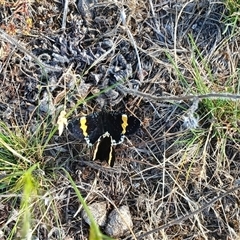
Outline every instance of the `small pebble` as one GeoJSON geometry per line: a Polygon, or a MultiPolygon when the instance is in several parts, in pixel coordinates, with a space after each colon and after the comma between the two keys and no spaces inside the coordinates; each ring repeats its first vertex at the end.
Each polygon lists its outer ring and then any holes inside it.
{"type": "MultiPolygon", "coordinates": [[[[89,205],[88,206],[88,207],[92,214],[96,222],[99,226],[104,226],[106,223],[107,210],[107,206],[105,202],[96,202],[89,205]]],[[[86,212],[83,210],[82,212],[82,216],[85,222],[89,225],[90,225],[90,220],[86,212]]]]}
{"type": "Polygon", "coordinates": [[[128,206],[121,206],[118,210],[118,211],[115,209],[109,214],[108,221],[107,225],[105,229],[106,234],[112,237],[120,237],[130,230],[128,229],[133,227],[133,223],[131,217],[130,211],[128,206]]]}

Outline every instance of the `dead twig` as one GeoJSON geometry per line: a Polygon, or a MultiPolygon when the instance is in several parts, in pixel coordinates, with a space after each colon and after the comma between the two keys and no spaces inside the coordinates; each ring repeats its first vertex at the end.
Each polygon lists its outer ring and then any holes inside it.
{"type": "Polygon", "coordinates": [[[212,98],[217,99],[222,99],[234,101],[240,100],[240,96],[239,94],[223,93],[211,93],[195,95],[176,96],[155,96],[151,94],[141,92],[133,89],[129,89],[125,87],[121,86],[122,89],[126,92],[133,95],[145,98],[149,100],[156,101],[156,102],[167,101],[177,101],[195,99],[208,99],[212,98]]]}
{"type": "Polygon", "coordinates": [[[223,194],[219,196],[208,202],[208,203],[194,211],[193,211],[186,215],[175,220],[171,221],[168,223],[160,227],[147,232],[142,235],[137,239],[139,240],[145,238],[146,236],[159,231],[167,228],[176,224],[178,224],[182,222],[183,221],[188,219],[196,214],[200,213],[201,212],[205,209],[209,207],[218,200],[222,198],[239,189],[240,187],[240,185],[237,186],[227,191],[223,194]]]}
{"type": "Polygon", "coordinates": [[[68,10],[69,1],[67,0],[65,0],[64,4],[64,8],[62,22],[62,30],[65,31],[66,27],[66,21],[68,10]]]}

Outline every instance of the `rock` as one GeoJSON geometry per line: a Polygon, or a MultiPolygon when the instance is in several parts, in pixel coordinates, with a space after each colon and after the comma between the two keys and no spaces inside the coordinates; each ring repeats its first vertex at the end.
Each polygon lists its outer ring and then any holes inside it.
{"type": "Polygon", "coordinates": [[[133,227],[133,223],[131,217],[130,211],[128,206],[121,206],[118,210],[114,209],[109,215],[108,221],[107,225],[105,229],[106,234],[111,236],[112,237],[120,237],[124,235],[124,234],[130,230],[128,229],[133,227]]]}
{"type": "MultiPolygon", "coordinates": [[[[88,204],[89,209],[91,212],[95,220],[99,226],[105,226],[106,222],[107,212],[107,206],[105,202],[96,202],[89,205],[88,204]]],[[[83,209],[82,214],[82,216],[85,222],[89,225],[90,225],[90,220],[86,212],[83,209]]]]}

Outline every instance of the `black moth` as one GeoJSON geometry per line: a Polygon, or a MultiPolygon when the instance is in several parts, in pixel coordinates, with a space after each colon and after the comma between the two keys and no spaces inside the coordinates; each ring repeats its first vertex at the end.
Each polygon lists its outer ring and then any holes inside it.
{"type": "Polygon", "coordinates": [[[73,134],[75,138],[86,141],[88,145],[94,147],[93,155],[92,159],[95,160],[97,159],[102,161],[106,160],[111,167],[114,165],[115,157],[115,152],[113,146],[122,143],[125,137],[134,133],[139,129],[140,125],[140,121],[136,117],[112,111],[109,112],[105,111],[100,112],[95,112],[89,115],[80,118],[74,119],[69,122],[68,127],[69,131],[73,134]]]}

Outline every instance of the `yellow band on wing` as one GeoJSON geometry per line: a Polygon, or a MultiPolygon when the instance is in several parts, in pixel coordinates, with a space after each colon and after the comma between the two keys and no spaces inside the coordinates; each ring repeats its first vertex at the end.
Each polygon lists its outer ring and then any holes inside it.
{"type": "Polygon", "coordinates": [[[122,129],[122,134],[125,134],[126,133],[126,129],[128,125],[128,116],[126,114],[122,114],[122,125],[121,123],[122,129]]]}
{"type": "Polygon", "coordinates": [[[112,151],[114,151],[113,147],[111,144],[109,153],[108,164],[112,167],[113,167],[114,161],[114,154],[113,156],[114,152],[112,151]]]}
{"type": "Polygon", "coordinates": [[[87,130],[87,126],[86,124],[87,120],[86,117],[81,117],[80,120],[80,127],[82,130],[83,134],[85,137],[88,136],[87,130]]]}

